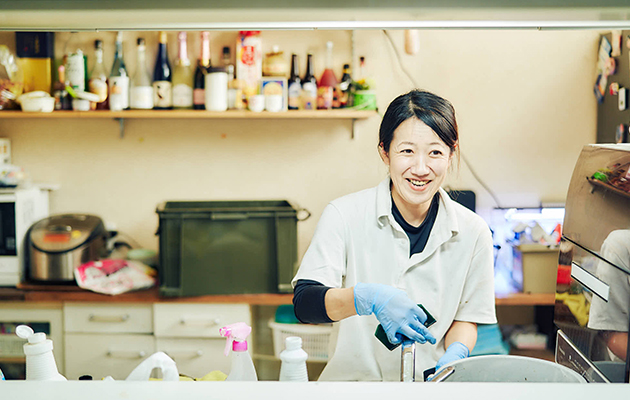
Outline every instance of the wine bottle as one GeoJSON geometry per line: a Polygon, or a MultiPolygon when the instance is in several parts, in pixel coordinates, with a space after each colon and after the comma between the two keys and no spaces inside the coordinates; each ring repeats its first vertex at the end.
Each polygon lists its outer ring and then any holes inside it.
{"type": "Polygon", "coordinates": [[[317,81],[313,73],[313,67],[312,54],[307,54],[307,63],[306,72],[304,77],[302,81],[302,108],[307,110],[311,110],[316,108],[317,93],[317,81]]]}
{"type": "Polygon", "coordinates": [[[351,69],[349,64],[343,64],[343,74],[341,78],[340,82],[338,86],[339,92],[339,108],[352,107],[353,104],[351,91],[352,87],[351,69]]]}
{"type": "Polygon", "coordinates": [[[109,108],[114,111],[127,109],[129,106],[129,78],[123,58],[123,50],[122,31],[119,31],[116,38],[116,51],[114,61],[109,79],[109,108]]]}
{"type": "Polygon", "coordinates": [[[326,45],[327,49],[326,56],[326,67],[318,83],[317,108],[320,109],[332,109],[335,104],[335,89],[338,85],[338,81],[332,69],[332,56],[333,42],[328,41],[326,45]]]}
{"type": "Polygon", "coordinates": [[[292,54],[291,63],[291,70],[290,77],[288,81],[288,110],[298,110],[300,107],[300,100],[302,89],[301,80],[299,76],[299,69],[298,54],[292,54]]]}
{"type": "Polygon", "coordinates": [[[153,77],[154,105],[154,109],[172,109],[172,86],[171,67],[168,59],[167,46],[167,37],[166,32],[159,32],[159,39],[158,52],[153,77]]]}
{"type": "Polygon", "coordinates": [[[183,109],[192,108],[193,102],[193,72],[187,52],[187,36],[186,32],[178,32],[178,54],[173,71],[172,83],[173,99],[173,108],[183,109]]]}
{"type": "Polygon", "coordinates": [[[193,97],[193,108],[202,110],[205,109],[205,77],[210,66],[210,45],[209,32],[201,32],[201,41],[200,54],[194,76],[193,97]]]}
{"type": "Polygon", "coordinates": [[[136,70],[130,84],[130,108],[135,109],[153,109],[153,90],[152,81],[146,65],[146,47],[144,38],[137,38],[137,49],[136,70]]]}
{"type": "Polygon", "coordinates": [[[108,92],[107,74],[103,62],[103,44],[102,40],[95,40],[95,64],[90,74],[90,78],[88,82],[88,88],[90,92],[99,95],[99,100],[96,105],[96,110],[102,110],[108,108],[107,102],[108,92]]]}

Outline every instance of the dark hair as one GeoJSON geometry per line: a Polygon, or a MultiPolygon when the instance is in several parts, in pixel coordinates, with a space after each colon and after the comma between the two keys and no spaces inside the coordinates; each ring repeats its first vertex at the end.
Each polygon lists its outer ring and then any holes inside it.
{"type": "Polygon", "coordinates": [[[432,129],[438,136],[450,149],[452,153],[457,151],[458,135],[458,129],[453,106],[449,101],[432,93],[417,89],[415,89],[407,93],[399,96],[392,101],[389,105],[382,120],[379,131],[379,144],[387,154],[394,136],[394,132],[401,123],[411,118],[416,118],[420,120],[432,129]]]}

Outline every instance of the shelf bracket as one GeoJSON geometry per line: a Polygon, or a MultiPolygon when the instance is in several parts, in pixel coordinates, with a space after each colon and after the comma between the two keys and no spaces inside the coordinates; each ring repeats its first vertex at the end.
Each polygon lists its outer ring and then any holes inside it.
{"type": "Polygon", "coordinates": [[[115,118],[113,119],[119,123],[119,131],[120,139],[123,139],[124,137],[124,118],[115,118]]]}
{"type": "Polygon", "coordinates": [[[351,135],[351,139],[354,140],[355,136],[355,126],[356,120],[354,117],[352,120],[351,135]]]}

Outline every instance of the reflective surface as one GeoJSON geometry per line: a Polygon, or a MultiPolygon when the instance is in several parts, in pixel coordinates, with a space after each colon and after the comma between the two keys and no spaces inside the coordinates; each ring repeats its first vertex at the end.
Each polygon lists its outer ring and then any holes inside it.
{"type": "Polygon", "coordinates": [[[568,192],[563,236],[560,248],[554,322],[567,337],[559,337],[556,358],[558,362],[580,372],[590,381],[628,382],[627,353],[630,301],[630,145],[589,145],[583,149],[574,171],[568,192]]]}

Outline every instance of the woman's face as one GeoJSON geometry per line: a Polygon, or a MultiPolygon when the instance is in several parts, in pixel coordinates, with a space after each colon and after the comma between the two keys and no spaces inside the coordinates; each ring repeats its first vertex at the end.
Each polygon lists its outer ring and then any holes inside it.
{"type": "Polygon", "coordinates": [[[388,154],[380,147],[381,158],[388,165],[392,182],[392,195],[398,207],[403,207],[413,213],[424,213],[429,207],[432,199],[444,180],[451,161],[451,152],[449,148],[430,127],[417,118],[410,118],[400,124],[394,132],[394,136],[388,154]]]}

